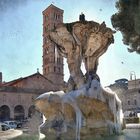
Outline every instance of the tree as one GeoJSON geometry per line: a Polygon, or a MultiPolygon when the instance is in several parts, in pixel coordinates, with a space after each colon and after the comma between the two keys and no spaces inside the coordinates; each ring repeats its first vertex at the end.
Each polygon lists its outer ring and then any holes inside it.
{"type": "Polygon", "coordinates": [[[140,54],[140,0],[118,0],[116,3],[116,7],[118,10],[118,12],[113,15],[112,14],[111,20],[113,27],[117,30],[121,31],[123,38],[123,40],[122,40],[125,45],[129,45],[128,51],[131,52],[138,52],[136,53],[140,54]]]}

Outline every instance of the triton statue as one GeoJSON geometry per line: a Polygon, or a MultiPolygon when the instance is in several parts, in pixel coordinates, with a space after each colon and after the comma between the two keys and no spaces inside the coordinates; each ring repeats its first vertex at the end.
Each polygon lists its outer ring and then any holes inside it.
{"type": "Polygon", "coordinates": [[[117,134],[121,132],[123,124],[123,116],[122,111],[121,102],[117,95],[109,89],[103,89],[100,83],[99,77],[97,76],[96,71],[98,67],[98,61],[99,57],[105,53],[111,43],[115,42],[113,36],[114,31],[107,27],[106,26],[105,22],[100,24],[96,22],[92,21],[86,21],[82,14],[79,21],[60,25],[50,32],[49,37],[51,41],[55,43],[61,53],[67,60],[70,75],[68,90],[66,94],[64,91],[52,92],[45,93],[39,96],[36,100],[35,104],[38,109],[44,114],[47,120],[43,126],[42,131],[45,133],[49,140],[61,139],[68,140],[81,140],[79,139],[85,140],[90,139],[94,136],[100,135],[100,136],[104,135],[117,134]],[[81,62],[84,62],[86,71],[85,76],[82,72],[81,67],[81,62]]]}

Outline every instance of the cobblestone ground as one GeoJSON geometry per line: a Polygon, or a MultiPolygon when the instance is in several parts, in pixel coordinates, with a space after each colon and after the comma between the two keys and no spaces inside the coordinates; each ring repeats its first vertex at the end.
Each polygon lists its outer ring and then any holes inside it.
{"type": "Polygon", "coordinates": [[[4,131],[0,131],[0,140],[6,140],[11,139],[15,137],[19,136],[23,134],[22,130],[16,130],[12,129],[10,130],[4,131]]]}

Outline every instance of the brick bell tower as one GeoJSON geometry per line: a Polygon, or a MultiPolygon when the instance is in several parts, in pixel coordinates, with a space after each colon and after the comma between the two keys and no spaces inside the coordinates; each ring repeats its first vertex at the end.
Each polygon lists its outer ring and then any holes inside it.
{"type": "Polygon", "coordinates": [[[59,90],[61,86],[62,87],[64,81],[63,64],[63,57],[60,55],[58,49],[57,51],[57,46],[47,38],[47,34],[51,31],[50,30],[54,29],[57,24],[62,23],[63,23],[63,13],[64,11],[62,9],[58,8],[52,4],[50,6],[45,9],[42,13],[43,13],[43,75],[53,82],[58,88],[59,90]]]}

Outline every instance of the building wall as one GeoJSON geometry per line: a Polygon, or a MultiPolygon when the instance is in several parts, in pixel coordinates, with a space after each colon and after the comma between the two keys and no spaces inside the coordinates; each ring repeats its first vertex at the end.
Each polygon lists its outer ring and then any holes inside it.
{"type": "Polygon", "coordinates": [[[22,87],[29,89],[46,89],[47,91],[54,90],[52,91],[58,90],[57,84],[56,86],[52,81],[50,81],[46,78],[41,75],[41,74],[38,73],[36,74],[35,75],[30,77],[30,76],[26,78],[22,79],[24,80],[19,80],[16,84],[16,82],[11,86],[17,87],[19,87],[24,88],[22,87]]]}
{"type": "Polygon", "coordinates": [[[125,98],[123,99],[124,101],[124,111],[128,110],[132,111],[130,110],[135,110],[133,111],[138,110],[139,110],[140,106],[140,89],[128,89],[126,93],[124,95],[125,98]]]}
{"type": "Polygon", "coordinates": [[[125,112],[127,110],[137,111],[140,110],[140,79],[136,79],[128,81],[128,89],[126,93],[123,95],[125,96],[124,100],[125,104],[124,103],[124,108],[125,112]]]}
{"type": "Polygon", "coordinates": [[[4,91],[0,92],[0,109],[2,106],[6,106],[5,105],[9,107],[10,111],[10,117],[11,119],[15,119],[15,115],[14,110],[16,106],[22,106],[24,110],[24,118],[28,118],[29,108],[34,105],[34,101],[39,95],[39,94],[23,92],[2,92],[4,91]]]}
{"type": "Polygon", "coordinates": [[[132,80],[128,82],[128,89],[140,88],[140,79],[134,79],[136,80],[132,80]]]}
{"type": "Polygon", "coordinates": [[[126,89],[126,86],[123,85],[123,83],[118,85],[117,83],[116,85],[116,83],[110,86],[111,89],[116,92],[122,102],[123,112],[128,111],[134,111],[138,112],[136,111],[140,112],[140,79],[136,79],[128,81],[128,85],[126,89]]]}
{"type": "Polygon", "coordinates": [[[45,77],[38,72],[34,74],[24,78],[20,78],[12,81],[10,82],[4,83],[4,84],[0,86],[0,118],[1,120],[6,119],[8,120],[11,119],[16,119],[18,113],[14,113],[16,112],[14,111],[17,106],[24,110],[24,118],[28,118],[29,116],[28,117],[29,110],[31,106],[34,106],[34,100],[41,94],[50,91],[56,91],[60,88],[58,86],[53,83],[45,77]],[[10,110],[10,115],[8,118],[8,110],[10,110]],[[7,113],[7,116],[5,114],[5,118],[2,115],[6,113],[7,113]],[[7,110],[7,112],[5,111],[7,110]],[[15,116],[16,114],[16,118],[15,116]]]}

